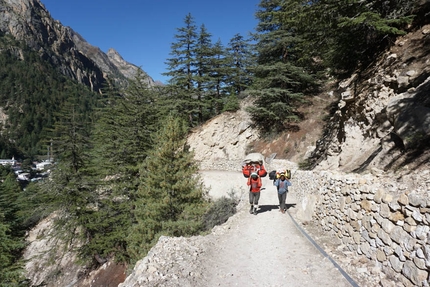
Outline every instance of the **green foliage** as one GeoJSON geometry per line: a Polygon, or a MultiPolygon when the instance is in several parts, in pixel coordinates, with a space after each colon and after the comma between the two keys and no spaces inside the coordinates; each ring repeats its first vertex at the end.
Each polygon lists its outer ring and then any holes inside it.
{"type": "Polygon", "coordinates": [[[120,180],[124,180],[124,176],[129,177],[136,177],[138,170],[137,166],[146,158],[147,150],[152,147],[151,134],[156,131],[156,126],[158,123],[158,118],[163,115],[161,97],[156,90],[150,88],[147,84],[147,76],[140,71],[134,79],[130,80],[127,90],[121,93],[114,90],[107,90],[107,98],[103,100],[102,108],[98,110],[92,137],[93,147],[92,156],[94,168],[101,177],[117,174],[120,180]]]}
{"type": "Polygon", "coordinates": [[[57,206],[51,203],[58,201],[57,195],[50,190],[48,185],[42,181],[38,183],[29,183],[19,194],[20,209],[17,213],[22,223],[22,230],[28,230],[35,226],[40,220],[46,217],[56,210],[57,206]]]}
{"type": "Polygon", "coordinates": [[[133,213],[135,221],[128,234],[128,251],[134,262],[146,254],[149,249],[156,243],[160,235],[181,236],[196,234],[201,230],[201,217],[207,205],[203,198],[203,188],[197,173],[197,166],[193,159],[193,155],[186,146],[187,124],[177,116],[169,115],[162,123],[159,130],[154,139],[154,148],[150,151],[148,156],[141,166],[141,183],[135,197],[133,213]]]}
{"type": "Polygon", "coordinates": [[[230,217],[236,213],[237,199],[230,197],[224,196],[212,202],[208,210],[203,217],[203,222],[204,230],[209,231],[215,226],[225,223],[228,219],[230,217]]]}
{"type": "Polygon", "coordinates": [[[223,112],[227,111],[232,112],[236,111],[240,109],[240,105],[239,101],[237,97],[234,93],[231,93],[230,96],[229,96],[226,98],[223,110],[223,112]]]}
{"type": "Polygon", "coordinates": [[[198,38],[197,27],[194,19],[191,14],[187,14],[184,20],[185,26],[177,29],[178,33],[174,36],[177,42],[171,44],[171,50],[170,54],[172,58],[167,59],[166,64],[168,67],[168,72],[163,74],[170,77],[169,83],[171,87],[171,93],[175,100],[177,109],[174,111],[185,113],[184,118],[188,119],[190,125],[194,125],[195,117],[199,113],[196,86],[196,78],[197,68],[195,65],[197,44],[198,38]]]}
{"type": "Polygon", "coordinates": [[[228,42],[226,61],[226,81],[229,87],[233,92],[233,94],[237,96],[251,86],[253,79],[253,71],[255,56],[252,51],[252,47],[249,39],[245,39],[242,35],[237,34],[228,42]]]}
{"type": "Polygon", "coordinates": [[[64,232],[63,238],[69,241],[76,237],[84,244],[78,250],[81,259],[86,260],[100,258],[112,258],[124,262],[129,260],[126,248],[125,234],[131,225],[131,211],[134,195],[139,184],[139,170],[138,165],[146,159],[148,149],[152,146],[151,135],[156,130],[158,105],[158,94],[147,86],[147,77],[140,70],[135,79],[131,80],[127,89],[120,94],[114,90],[109,90],[108,94],[95,117],[95,127],[90,134],[81,123],[86,119],[76,114],[73,107],[60,113],[64,116],[54,126],[53,131],[56,135],[53,142],[61,152],[58,165],[53,172],[53,178],[49,189],[57,195],[56,205],[62,212],[57,224],[58,229],[64,232]]]}
{"type": "MultiPolygon", "coordinates": [[[[54,123],[53,127],[50,131],[50,135],[53,145],[57,149],[56,163],[52,170],[50,180],[44,183],[43,187],[50,191],[52,200],[49,204],[49,209],[58,210],[58,218],[55,223],[57,236],[67,242],[73,242],[77,237],[80,242],[85,242],[91,235],[86,227],[90,223],[93,212],[93,207],[97,205],[98,196],[95,190],[96,185],[88,172],[89,155],[88,151],[92,147],[89,140],[90,126],[87,122],[87,117],[84,112],[79,110],[79,106],[73,101],[73,97],[70,102],[67,102],[57,114],[58,120],[54,123]]],[[[81,249],[78,253],[83,257],[88,255],[81,252],[85,249],[81,249]]]]}
{"type": "Polygon", "coordinates": [[[311,170],[312,168],[312,162],[308,159],[304,159],[304,160],[298,163],[298,165],[299,169],[304,170],[311,170]]]}
{"type": "Polygon", "coordinates": [[[233,95],[237,97],[240,93],[248,88],[252,82],[253,54],[248,40],[237,34],[230,40],[228,48],[224,48],[220,40],[213,44],[211,39],[212,35],[207,30],[205,26],[201,24],[199,32],[191,14],[187,14],[184,21],[185,26],[179,29],[175,37],[177,41],[171,45],[171,58],[167,59],[168,72],[163,74],[170,77],[168,88],[168,93],[174,100],[171,110],[176,112],[189,121],[189,126],[194,126],[200,124],[223,111],[236,109],[232,107],[223,107],[227,103],[232,103],[228,97],[233,95]]]}
{"type": "Polygon", "coordinates": [[[23,238],[25,230],[22,225],[22,221],[18,213],[22,209],[26,208],[28,206],[23,206],[23,202],[19,200],[20,188],[15,179],[12,172],[6,167],[0,166],[0,252],[0,286],[24,286],[23,267],[20,258],[21,252],[25,245],[24,239],[23,238]]]}
{"type": "Polygon", "coordinates": [[[0,186],[0,211],[4,218],[5,222],[7,222],[10,228],[11,234],[16,237],[20,237],[22,230],[20,230],[20,225],[21,223],[17,214],[20,209],[20,204],[17,199],[20,193],[20,187],[17,182],[13,173],[9,172],[6,176],[2,177],[2,182],[0,186]]]}
{"type": "Polygon", "coordinates": [[[18,261],[19,255],[20,254],[19,250],[21,250],[23,246],[22,241],[18,241],[13,237],[9,235],[10,231],[8,225],[3,223],[2,215],[0,212],[0,280],[0,287],[19,286],[26,286],[24,279],[24,270],[22,266],[22,263],[18,261]]]}
{"type": "Polygon", "coordinates": [[[422,131],[418,131],[411,134],[404,139],[404,143],[405,147],[409,150],[417,150],[426,146],[429,146],[429,140],[428,142],[429,136],[422,131]]]}
{"type": "Polygon", "coordinates": [[[300,115],[296,110],[299,104],[303,102],[304,92],[310,90],[315,87],[315,78],[305,68],[298,66],[301,55],[300,46],[301,38],[292,27],[283,24],[281,14],[284,11],[280,1],[262,1],[259,6],[260,10],[255,14],[260,21],[257,27],[257,32],[254,36],[257,41],[256,45],[257,53],[257,66],[253,69],[255,77],[254,85],[249,93],[256,97],[254,105],[248,108],[252,118],[257,127],[264,132],[281,131],[287,127],[289,123],[300,120],[300,115]]]}
{"type": "Polygon", "coordinates": [[[405,1],[387,1],[383,3],[379,1],[341,1],[261,0],[256,16],[259,21],[254,37],[256,41],[257,65],[253,70],[255,77],[253,87],[249,92],[257,98],[254,107],[248,108],[253,120],[260,129],[265,132],[274,131],[278,132],[288,127],[291,123],[301,119],[301,115],[297,112],[297,108],[304,100],[304,94],[311,94],[318,86],[318,81],[328,68],[334,73],[348,73],[373,61],[378,54],[390,42],[390,38],[403,34],[403,29],[414,18],[409,14],[415,5],[405,1]]]}
{"type": "Polygon", "coordinates": [[[313,1],[303,5],[302,1],[290,0],[285,8],[290,8],[283,11],[282,19],[290,28],[297,27],[304,42],[300,45],[304,55],[308,55],[308,65],[312,65],[311,58],[318,59],[320,68],[329,67],[333,73],[340,73],[351,72],[357,68],[365,66],[375,59],[379,52],[383,50],[396,36],[404,34],[404,29],[413,19],[411,12],[418,1],[368,1],[364,2],[359,0],[349,1],[338,1],[334,0],[324,1],[313,1]]]}
{"type": "Polygon", "coordinates": [[[129,257],[126,251],[126,235],[131,223],[131,213],[130,215],[131,204],[130,200],[127,196],[130,192],[127,186],[123,186],[116,184],[109,188],[105,188],[93,204],[88,205],[88,212],[84,218],[83,225],[85,229],[85,234],[88,240],[81,248],[79,252],[82,258],[87,260],[95,255],[100,258],[106,259],[114,257],[116,261],[123,262],[127,262],[129,257]]]}
{"type": "Polygon", "coordinates": [[[36,54],[28,50],[25,46],[8,39],[4,34],[0,39],[0,102],[8,116],[7,129],[2,134],[0,141],[0,146],[6,155],[2,158],[10,158],[14,155],[17,158],[37,156],[46,152],[47,134],[48,129],[52,127],[57,118],[54,114],[61,109],[66,100],[76,99],[80,112],[90,114],[96,102],[96,95],[86,87],[64,77],[49,64],[45,62],[36,54]],[[21,51],[20,58],[17,53],[16,48],[21,51]]]}

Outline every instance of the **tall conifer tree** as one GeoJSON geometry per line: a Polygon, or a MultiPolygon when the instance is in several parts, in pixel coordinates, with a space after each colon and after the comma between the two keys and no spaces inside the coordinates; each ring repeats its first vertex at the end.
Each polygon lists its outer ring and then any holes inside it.
{"type": "Polygon", "coordinates": [[[231,88],[237,97],[242,91],[247,89],[251,85],[252,81],[252,67],[254,66],[253,61],[255,60],[251,51],[251,46],[248,39],[247,41],[243,36],[239,34],[235,34],[233,38],[229,41],[227,49],[228,56],[227,60],[228,60],[229,71],[228,76],[228,83],[231,88]]]}
{"type": "Polygon", "coordinates": [[[257,59],[257,65],[255,68],[255,84],[251,94],[256,96],[255,106],[248,108],[254,121],[261,129],[265,131],[269,130],[280,131],[289,127],[291,123],[300,119],[300,115],[296,109],[297,105],[303,101],[303,92],[312,85],[314,80],[312,76],[305,71],[302,67],[296,65],[299,56],[296,50],[296,44],[300,39],[292,29],[288,29],[283,25],[280,13],[282,12],[282,0],[262,0],[256,15],[260,22],[257,27],[256,39],[257,59]]]}
{"type": "Polygon", "coordinates": [[[227,84],[227,80],[229,72],[227,58],[226,54],[226,50],[222,43],[220,39],[213,45],[213,56],[211,60],[210,82],[208,84],[209,95],[211,104],[211,116],[218,115],[224,110],[226,99],[228,96],[229,90],[227,84]]]}
{"type": "Polygon", "coordinates": [[[4,220],[3,215],[4,214],[0,213],[0,278],[0,286],[26,286],[24,279],[24,270],[18,259],[20,252],[24,245],[22,241],[10,235],[10,229],[8,224],[4,220]]]}
{"type": "Polygon", "coordinates": [[[318,1],[288,0],[282,2],[282,9],[277,13],[280,17],[284,26],[301,36],[302,41],[299,45],[302,50],[301,57],[301,63],[305,65],[310,69],[317,71],[321,71],[328,67],[333,74],[348,73],[363,65],[369,64],[379,52],[391,42],[393,37],[404,33],[403,29],[412,19],[411,12],[418,1],[399,0],[391,1],[340,1],[334,0],[318,1]]]}
{"type": "Polygon", "coordinates": [[[145,159],[149,150],[152,146],[151,135],[155,130],[160,115],[159,111],[158,94],[156,90],[148,86],[147,77],[140,69],[135,78],[129,81],[128,88],[121,94],[114,90],[109,91],[104,108],[100,111],[93,136],[92,169],[94,176],[93,182],[97,184],[97,201],[85,227],[91,238],[82,248],[82,254],[97,254],[99,259],[113,256],[120,261],[128,261],[129,257],[126,250],[126,239],[124,235],[131,226],[131,213],[133,198],[139,184],[139,166],[145,159]]]}
{"type": "MultiPolygon", "coordinates": [[[[73,247],[73,243],[81,244],[92,237],[86,226],[93,212],[97,202],[97,194],[91,178],[88,174],[89,152],[90,146],[89,135],[90,131],[87,117],[80,110],[77,104],[74,101],[66,103],[57,115],[58,119],[55,123],[51,134],[54,150],[55,165],[52,169],[51,176],[51,180],[43,183],[45,188],[49,189],[53,196],[54,202],[57,212],[58,210],[55,230],[58,237],[63,239],[63,242],[72,243],[69,247],[73,247]]],[[[80,253],[84,257],[89,255],[80,253]]],[[[83,249],[78,249],[79,254],[83,249]]]]}
{"type": "Polygon", "coordinates": [[[160,235],[181,236],[195,234],[201,230],[202,224],[200,220],[206,206],[206,202],[203,198],[203,186],[197,174],[198,168],[193,158],[193,153],[189,151],[186,144],[187,124],[181,118],[170,115],[163,121],[159,133],[155,134],[154,147],[141,167],[141,183],[137,193],[133,211],[135,220],[128,237],[128,251],[135,260],[145,256],[147,252],[158,239],[160,235]]]}
{"type": "Polygon", "coordinates": [[[23,238],[25,230],[20,219],[19,212],[28,206],[23,205],[23,202],[19,202],[18,198],[20,193],[20,189],[15,177],[9,168],[0,166],[0,252],[0,286],[26,286],[22,284],[24,277],[24,270],[22,262],[20,260],[21,252],[25,246],[25,242],[23,238]]]}
{"type": "Polygon", "coordinates": [[[212,60],[214,56],[214,51],[210,33],[209,33],[204,25],[201,25],[196,44],[195,51],[195,58],[196,74],[195,78],[196,82],[196,89],[198,105],[198,123],[200,124],[211,116],[207,111],[210,111],[210,104],[211,82],[212,60]]]}
{"type": "Polygon", "coordinates": [[[194,126],[195,122],[195,118],[199,111],[199,107],[195,98],[196,96],[196,81],[195,77],[196,73],[195,60],[195,54],[198,34],[194,19],[190,13],[185,16],[184,22],[185,26],[177,29],[177,34],[173,35],[177,41],[171,44],[171,50],[170,55],[173,57],[166,60],[168,72],[163,74],[169,77],[169,92],[173,98],[175,104],[175,108],[178,113],[183,113],[184,118],[188,118],[189,124],[194,126]]]}

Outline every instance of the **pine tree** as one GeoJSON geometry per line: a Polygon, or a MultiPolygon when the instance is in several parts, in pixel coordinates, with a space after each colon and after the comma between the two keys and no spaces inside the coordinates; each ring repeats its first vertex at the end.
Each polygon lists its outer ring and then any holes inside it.
{"type": "Polygon", "coordinates": [[[2,212],[5,221],[9,226],[12,235],[17,238],[23,236],[22,223],[18,214],[21,209],[22,209],[21,204],[18,200],[21,192],[21,189],[18,183],[17,183],[15,175],[11,172],[7,172],[7,175],[1,177],[0,192],[0,212],[2,212]]]}
{"type": "Polygon", "coordinates": [[[242,35],[236,34],[229,42],[227,50],[228,54],[227,60],[229,69],[227,82],[237,96],[242,92],[248,88],[252,83],[252,72],[253,62],[254,58],[251,50],[250,40],[246,40],[242,35]]]}
{"type": "Polygon", "coordinates": [[[279,14],[282,9],[281,0],[266,0],[259,3],[260,10],[255,14],[260,21],[255,36],[257,41],[256,46],[258,55],[257,58],[257,65],[254,70],[255,76],[255,83],[251,93],[256,96],[255,106],[249,108],[253,121],[264,131],[281,131],[290,127],[292,123],[300,119],[300,115],[295,108],[303,101],[303,92],[314,84],[314,78],[301,67],[296,65],[297,60],[301,55],[295,50],[296,42],[300,40],[291,29],[284,27],[279,14]]]}
{"type": "Polygon", "coordinates": [[[179,113],[183,113],[184,118],[188,118],[190,126],[195,125],[195,118],[199,111],[198,103],[195,99],[196,95],[196,86],[195,77],[196,73],[195,60],[195,52],[198,34],[194,19],[191,14],[187,14],[184,21],[185,26],[177,29],[178,33],[173,36],[177,39],[177,42],[171,44],[171,50],[170,54],[172,58],[167,59],[166,63],[168,67],[168,72],[162,74],[169,77],[169,93],[175,102],[175,110],[179,113]]]}
{"type": "Polygon", "coordinates": [[[198,107],[198,124],[200,124],[211,116],[208,112],[211,109],[210,104],[211,82],[212,59],[214,56],[214,52],[213,45],[211,39],[211,34],[209,33],[204,25],[201,25],[196,44],[195,51],[195,60],[196,74],[195,78],[198,107]]]}
{"type": "Polygon", "coordinates": [[[139,166],[145,159],[149,150],[152,146],[151,135],[155,132],[160,112],[158,91],[147,85],[147,75],[139,71],[135,78],[129,82],[128,88],[123,92],[112,90],[108,93],[105,106],[100,110],[92,140],[93,145],[91,165],[93,180],[97,187],[97,194],[96,201],[92,206],[92,211],[86,218],[85,229],[90,239],[81,249],[82,254],[97,254],[99,259],[113,257],[118,261],[127,262],[129,258],[126,248],[126,234],[131,224],[131,213],[133,198],[139,184],[139,166]]]}
{"type": "Polygon", "coordinates": [[[127,89],[122,92],[117,91],[113,89],[106,92],[108,96],[104,99],[104,103],[98,113],[92,138],[94,147],[92,157],[97,169],[98,173],[102,173],[102,176],[110,176],[114,174],[120,174],[121,180],[124,175],[133,177],[137,175],[138,171],[137,167],[147,156],[146,152],[151,148],[152,144],[150,136],[156,129],[161,110],[160,97],[156,90],[148,86],[147,81],[147,76],[140,69],[138,73],[130,82],[127,89]]]}
{"type": "Polygon", "coordinates": [[[282,23],[300,35],[303,41],[300,45],[302,52],[303,63],[309,68],[323,69],[329,67],[332,73],[349,73],[360,66],[364,66],[371,62],[383,48],[391,42],[393,38],[404,33],[402,29],[414,19],[410,13],[418,2],[405,0],[395,1],[338,1],[334,0],[318,1],[287,0],[283,2],[281,15],[282,23]],[[314,59],[318,59],[317,63],[314,59]]]}
{"type": "Polygon", "coordinates": [[[213,45],[213,56],[211,60],[210,82],[208,84],[208,96],[210,100],[211,112],[211,116],[217,115],[224,111],[226,99],[229,95],[228,83],[227,82],[229,72],[227,60],[226,51],[220,39],[213,45]]]}
{"type": "Polygon", "coordinates": [[[20,251],[24,245],[22,241],[15,238],[10,235],[10,230],[8,225],[4,221],[3,215],[4,214],[0,213],[0,278],[0,287],[15,286],[26,286],[24,279],[24,270],[21,263],[16,259],[20,256],[20,251]]]}
{"type": "Polygon", "coordinates": [[[23,203],[18,200],[21,191],[19,186],[16,181],[15,177],[9,168],[0,166],[0,252],[0,286],[24,286],[23,276],[24,270],[20,258],[22,250],[25,246],[24,235],[25,230],[22,224],[22,221],[19,215],[20,211],[26,207],[23,203]]]}
{"type": "MultiPolygon", "coordinates": [[[[87,172],[87,168],[89,160],[89,155],[88,151],[90,147],[88,126],[85,115],[80,112],[75,102],[67,102],[64,106],[58,113],[58,118],[51,132],[52,140],[56,151],[55,155],[56,163],[52,169],[51,180],[44,183],[45,186],[52,194],[54,202],[50,203],[58,212],[59,216],[56,222],[56,228],[57,236],[65,240],[64,242],[73,242],[76,238],[80,239],[80,243],[84,242],[90,238],[90,234],[87,234],[86,225],[97,203],[97,194],[91,178],[87,172]]],[[[84,257],[88,254],[79,254],[84,257]]]]}
{"type": "Polygon", "coordinates": [[[201,217],[207,204],[203,198],[203,186],[197,174],[198,168],[193,158],[193,153],[189,151],[186,145],[187,126],[185,122],[178,117],[170,115],[162,123],[159,133],[155,135],[154,146],[141,168],[141,184],[137,192],[133,210],[135,222],[129,233],[128,240],[128,251],[134,260],[141,258],[156,242],[160,235],[181,236],[195,234],[200,231],[202,226],[201,217]]]}

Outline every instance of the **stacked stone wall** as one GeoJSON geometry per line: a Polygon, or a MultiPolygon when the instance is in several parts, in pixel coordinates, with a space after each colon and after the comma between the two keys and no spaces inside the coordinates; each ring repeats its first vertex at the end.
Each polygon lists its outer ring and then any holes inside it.
{"type": "Polygon", "coordinates": [[[311,220],[318,223],[323,230],[339,238],[347,249],[359,255],[364,256],[377,263],[388,278],[392,278],[406,286],[429,286],[430,256],[430,170],[420,172],[402,176],[386,175],[379,171],[364,175],[354,174],[345,174],[334,172],[319,172],[297,171],[293,180],[294,192],[298,198],[298,207],[303,215],[311,213],[311,220]]]}

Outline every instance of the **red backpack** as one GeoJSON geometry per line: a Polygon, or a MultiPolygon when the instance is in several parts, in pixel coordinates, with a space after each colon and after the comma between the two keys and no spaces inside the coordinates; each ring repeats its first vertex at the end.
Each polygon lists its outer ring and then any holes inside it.
{"type": "Polygon", "coordinates": [[[260,177],[265,177],[267,174],[267,172],[263,165],[258,163],[254,163],[250,162],[243,165],[242,170],[242,172],[245,178],[249,178],[252,172],[256,172],[259,176],[260,177]]]}

